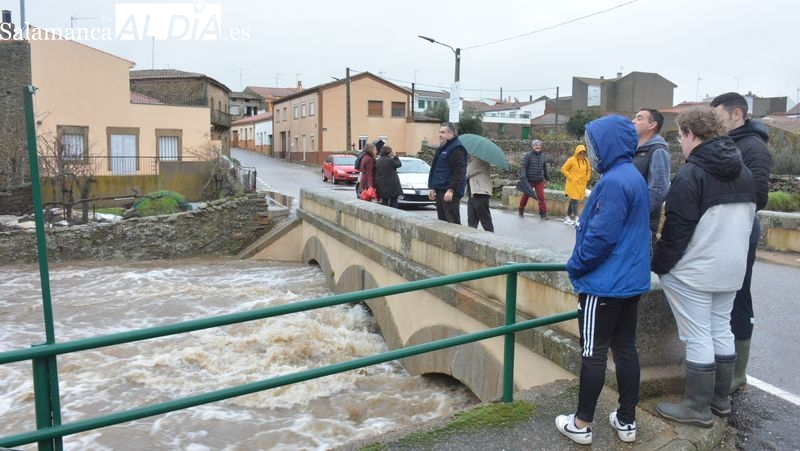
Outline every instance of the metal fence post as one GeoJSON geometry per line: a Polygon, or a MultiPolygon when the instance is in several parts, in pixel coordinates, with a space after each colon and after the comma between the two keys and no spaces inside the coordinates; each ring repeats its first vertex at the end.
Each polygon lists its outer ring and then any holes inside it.
{"type": "MultiPolygon", "coordinates": [[[[504,351],[503,374],[503,402],[509,403],[513,401],[515,357],[515,335],[513,332],[504,335],[504,351]]],[[[516,314],[517,271],[515,271],[506,275],[506,298],[505,321],[506,326],[515,324],[516,314]]]]}
{"type": "MultiPolygon", "coordinates": [[[[32,187],[33,205],[36,227],[37,247],[42,293],[42,302],[46,340],[46,344],[55,344],[55,334],[50,289],[46,241],[44,230],[43,205],[41,193],[35,121],[33,106],[33,95],[36,88],[30,85],[23,88],[24,109],[25,113],[28,151],[32,187]]],[[[33,359],[34,383],[34,388],[36,403],[36,414],[37,428],[49,427],[60,424],[60,407],[57,368],[55,356],[33,359]]],[[[60,451],[62,447],[62,441],[60,437],[39,443],[39,449],[60,451]]]]}

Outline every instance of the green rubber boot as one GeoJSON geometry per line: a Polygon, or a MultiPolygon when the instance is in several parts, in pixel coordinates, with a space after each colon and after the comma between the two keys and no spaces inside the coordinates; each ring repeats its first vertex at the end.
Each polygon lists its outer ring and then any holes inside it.
{"type": "Polygon", "coordinates": [[[737,358],[733,373],[733,377],[729,393],[732,394],[745,387],[747,383],[746,370],[749,358],[751,340],[735,340],[735,347],[737,358]]]}
{"type": "Polygon", "coordinates": [[[734,367],[737,362],[737,354],[724,356],[715,355],[716,368],[714,392],[711,403],[711,412],[717,416],[726,417],[731,415],[731,401],[729,393],[734,371],[734,367]]]}
{"type": "Polygon", "coordinates": [[[707,428],[713,425],[714,418],[710,407],[715,387],[716,363],[704,364],[686,361],[686,370],[685,393],[683,399],[677,403],[660,402],[656,406],[656,410],[665,418],[681,423],[707,428]]]}

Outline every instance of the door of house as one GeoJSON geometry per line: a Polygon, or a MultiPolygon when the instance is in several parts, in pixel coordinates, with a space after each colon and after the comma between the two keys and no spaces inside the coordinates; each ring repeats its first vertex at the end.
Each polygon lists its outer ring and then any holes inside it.
{"type": "Polygon", "coordinates": [[[521,139],[526,140],[530,138],[530,127],[525,127],[523,126],[521,130],[521,139]]]}
{"type": "Polygon", "coordinates": [[[239,141],[238,130],[234,130],[232,133],[232,146],[238,148],[239,146],[239,141]]]}
{"type": "Polygon", "coordinates": [[[111,169],[113,175],[131,175],[136,173],[137,162],[136,159],[136,135],[118,134],[111,134],[110,139],[111,147],[110,151],[111,159],[111,169]]]}

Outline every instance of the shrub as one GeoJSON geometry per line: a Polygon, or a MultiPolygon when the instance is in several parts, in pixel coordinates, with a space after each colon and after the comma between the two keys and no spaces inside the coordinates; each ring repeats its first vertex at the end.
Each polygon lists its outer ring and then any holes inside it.
{"type": "Polygon", "coordinates": [[[772,164],[771,173],[775,174],[800,175],[800,153],[796,152],[791,149],[783,148],[772,150],[773,166],[772,164]]]}
{"type": "Polygon", "coordinates": [[[776,192],[770,192],[766,208],[767,210],[776,211],[793,212],[800,211],[800,195],[781,191],[776,192]]]}
{"type": "Polygon", "coordinates": [[[160,215],[177,213],[177,212],[190,210],[191,206],[186,202],[181,194],[171,191],[162,190],[150,194],[137,200],[133,205],[134,215],[139,217],[160,215]]]}

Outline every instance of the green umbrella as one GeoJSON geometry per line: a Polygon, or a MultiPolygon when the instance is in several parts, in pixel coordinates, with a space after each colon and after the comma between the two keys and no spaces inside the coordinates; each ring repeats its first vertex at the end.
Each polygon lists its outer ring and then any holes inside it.
{"type": "Polygon", "coordinates": [[[459,141],[463,144],[468,153],[494,166],[504,169],[508,169],[509,165],[502,149],[489,139],[475,134],[463,134],[458,136],[459,141]]]}

